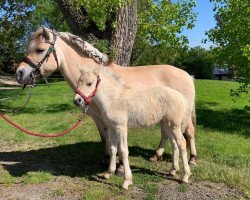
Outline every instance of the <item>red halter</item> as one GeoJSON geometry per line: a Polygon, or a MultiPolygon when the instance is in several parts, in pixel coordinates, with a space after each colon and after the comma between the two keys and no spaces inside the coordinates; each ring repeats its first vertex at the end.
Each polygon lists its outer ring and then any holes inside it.
{"type": "Polygon", "coordinates": [[[97,91],[97,88],[101,80],[99,76],[97,76],[97,81],[95,89],[89,96],[84,95],[81,91],[77,89],[75,93],[80,95],[84,100],[85,101],[85,105],[89,105],[91,100],[91,98],[95,96],[97,91]]]}

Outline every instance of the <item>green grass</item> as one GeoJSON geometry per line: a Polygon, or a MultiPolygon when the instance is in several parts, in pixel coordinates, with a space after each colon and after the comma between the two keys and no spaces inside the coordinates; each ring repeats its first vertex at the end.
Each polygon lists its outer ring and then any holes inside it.
{"type": "MultiPolygon", "coordinates": [[[[122,178],[114,175],[109,181],[100,180],[98,176],[105,169],[101,163],[103,156],[103,148],[96,128],[92,120],[87,116],[79,128],[71,133],[60,138],[48,139],[29,136],[12,127],[0,118],[1,129],[0,134],[0,159],[3,163],[0,169],[0,184],[12,184],[17,183],[32,184],[45,183],[58,176],[75,177],[80,177],[88,189],[82,191],[82,199],[106,199],[110,198],[127,199],[131,194],[120,189],[122,178]]],[[[197,124],[196,143],[198,154],[198,166],[192,167],[191,181],[199,181],[206,180],[225,183],[229,186],[239,189],[249,197],[250,191],[250,135],[249,94],[233,100],[229,94],[231,88],[236,88],[239,84],[232,82],[196,80],[197,99],[196,103],[197,113],[197,124]]],[[[11,119],[29,130],[48,133],[55,133],[63,130],[74,124],[80,115],[79,109],[74,107],[72,100],[74,94],[64,81],[57,83],[52,83],[50,87],[44,86],[37,86],[29,104],[19,114],[7,114],[11,119]]],[[[138,129],[130,130],[129,135],[130,164],[133,173],[134,187],[142,187],[143,191],[147,194],[146,199],[157,199],[158,184],[165,180],[165,174],[170,168],[171,149],[168,142],[165,150],[164,161],[157,163],[148,162],[149,157],[154,154],[154,150],[157,146],[160,139],[160,131],[159,126],[147,129],[138,129]]],[[[11,108],[20,106],[25,100],[28,89],[19,100],[9,103],[0,103],[0,108],[11,108]]],[[[15,91],[1,91],[0,98],[15,94],[15,91]]],[[[185,192],[189,186],[179,186],[180,192],[185,192]]]]}

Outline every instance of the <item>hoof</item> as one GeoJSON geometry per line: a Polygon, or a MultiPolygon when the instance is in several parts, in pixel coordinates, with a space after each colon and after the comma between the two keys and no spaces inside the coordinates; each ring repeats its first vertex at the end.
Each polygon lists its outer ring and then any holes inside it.
{"type": "Polygon", "coordinates": [[[124,166],[123,165],[119,165],[118,170],[117,168],[116,174],[119,176],[124,176],[124,172],[125,174],[124,170],[124,166]]]}
{"type": "Polygon", "coordinates": [[[169,175],[174,176],[176,176],[176,170],[171,170],[169,173],[169,175]]]}
{"type": "Polygon", "coordinates": [[[196,156],[192,155],[191,155],[188,163],[191,165],[197,165],[196,160],[196,156]]]}
{"type": "Polygon", "coordinates": [[[103,178],[108,179],[111,177],[112,173],[106,172],[104,173],[103,174],[103,178]]]}
{"type": "Polygon", "coordinates": [[[122,185],[122,188],[126,190],[130,189],[129,188],[129,186],[133,184],[132,180],[125,180],[122,185]]]}
{"type": "Polygon", "coordinates": [[[162,156],[159,156],[156,154],[149,159],[149,160],[153,162],[161,161],[162,160],[162,156]]]}
{"type": "Polygon", "coordinates": [[[182,179],[182,183],[184,183],[188,184],[188,182],[189,176],[192,174],[188,175],[184,175],[184,177],[182,179]]]}

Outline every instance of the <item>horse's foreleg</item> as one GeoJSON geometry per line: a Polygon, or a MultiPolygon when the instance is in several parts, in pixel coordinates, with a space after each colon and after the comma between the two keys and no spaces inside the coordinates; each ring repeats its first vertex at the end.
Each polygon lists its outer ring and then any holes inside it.
{"type": "Polygon", "coordinates": [[[150,158],[150,161],[154,161],[155,162],[161,160],[162,160],[162,155],[163,157],[164,150],[166,143],[167,139],[167,135],[163,127],[163,125],[161,125],[161,140],[156,151],[155,155],[150,158]]]}
{"type": "Polygon", "coordinates": [[[109,155],[109,149],[107,144],[108,130],[107,126],[104,124],[103,120],[98,117],[92,116],[94,122],[97,128],[101,138],[102,142],[104,146],[105,154],[106,157],[109,157],[110,153],[109,155]]]}

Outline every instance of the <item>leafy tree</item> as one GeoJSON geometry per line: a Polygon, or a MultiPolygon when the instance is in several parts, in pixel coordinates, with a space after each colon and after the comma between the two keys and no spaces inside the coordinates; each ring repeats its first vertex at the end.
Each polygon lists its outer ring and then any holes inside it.
{"type": "Polygon", "coordinates": [[[69,30],[67,26],[62,17],[61,13],[56,4],[51,1],[42,1],[36,0],[32,1],[24,0],[9,0],[5,1],[1,1],[0,4],[0,71],[11,72],[10,68],[17,62],[21,59],[27,43],[27,39],[31,32],[37,29],[38,26],[43,25],[50,26],[59,29],[69,30]]]}
{"type": "Polygon", "coordinates": [[[250,35],[249,37],[250,29],[250,0],[209,0],[214,3],[214,10],[216,11],[215,18],[217,23],[215,27],[207,32],[209,38],[216,46],[213,50],[215,53],[217,62],[224,66],[228,66],[232,68],[238,78],[244,78],[245,83],[250,81],[250,35]]]}
{"type": "Polygon", "coordinates": [[[198,46],[190,49],[185,49],[179,53],[179,54],[176,59],[174,64],[188,72],[189,74],[194,75],[195,78],[200,79],[211,79],[213,78],[213,74],[214,58],[213,54],[205,49],[198,46]]]}

